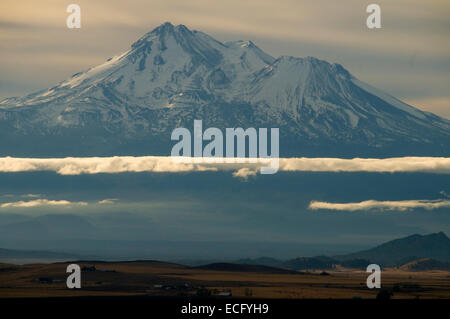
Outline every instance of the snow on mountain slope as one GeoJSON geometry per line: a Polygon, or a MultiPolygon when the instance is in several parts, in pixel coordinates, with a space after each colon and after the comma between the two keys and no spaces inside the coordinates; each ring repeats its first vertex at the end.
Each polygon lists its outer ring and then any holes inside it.
{"type": "Polygon", "coordinates": [[[0,145],[7,154],[80,155],[132,154],[170,154],[170,132],[177,126],[191,127],[193,119],[203,119],[205,125],[220,127],[280,127],[281,145],[285,142],[285,155],[363,156],[369,154],[382,156],[400,154],[415,154],[450,155],[450,122],[429,113],[420,111],[357,79],[341,66],[311,57],[304,58],[282,57],[276,59],[264,52],[251,41],[237,41],[222,43],[199,31],[192,31],[182,25],[176,26],[167,22],[142,37],[121,55],[108,59],[105,63],[75,75],[51,88],[22,97],[6,99],[0,102],[0,145]],[[73,148],[63,145],[68,139],[73,148]]]}
{"type": "Polygon", "coordinates": [[[416,109],[387,94],[378,89],[375,88],[363,82],[362,82],[355,78],[351,81],[364,90],[380,98],[393,106],[410,114],[411,115],[421,119],[426,119],[423,113],[416,109]]]}

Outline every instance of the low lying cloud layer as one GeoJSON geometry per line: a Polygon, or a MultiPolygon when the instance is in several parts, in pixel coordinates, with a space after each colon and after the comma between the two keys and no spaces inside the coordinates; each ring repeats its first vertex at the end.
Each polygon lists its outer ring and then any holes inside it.
{"type": "MultiPolygon", "coordinates": [[[[180,162],[180,157],[175,161],[171,156],[143,156],[139,157],[127,156],[117,156],[113,157],[95,157],[77,158],[73,157],[63,158],[22,158],[4,157],[0,158],[0,173],[39,171],[52,171],[62,175],[98,174],[103,173],[146,172],[174,173],[204,171],[234,171],[233,176],[245,179],[258,173],[262,167],[266,167],[268,162],[260,161],[252,164],[242,160],[238,163],[221,163],[217,159],[215,163],[199,158],[194,161],[190,160],[180,162]]],[[[444,157],[401,157],[397,158],[377,159],[367,159],[357,158],[351,159],[329,158],[279,158],[279,171],[292,172],[299,171],[322,172],[387,172],[391,173],[404,172],[420,172],[444,174],[450,174],[450,158],[444,157]]]]}
{"type": "Polygon", "coordinates": [[[365,201],[352,203],[331,203],[327,202],[313,201],[310,203],[308,208],[312,210],[326,210],[349,211],[371,210],[388,211],[405,211],[417,208],[421,208],[431,210],[446,207],[450,207],[450,200],[414,200],[392,201],[386,201],[369,200],[365,201]]]}
{"type": "Polygon", "coordinates": [[[57,200],[39,199],[35,199],[37,200],[23,201],[9,202],[1,204],[0,203],[0,208],[9,208],[13,207],[22,208],[29,208],[43,206],[84,206],[88,204],[87,202],[73,202],[65,200],[57,200]]]}

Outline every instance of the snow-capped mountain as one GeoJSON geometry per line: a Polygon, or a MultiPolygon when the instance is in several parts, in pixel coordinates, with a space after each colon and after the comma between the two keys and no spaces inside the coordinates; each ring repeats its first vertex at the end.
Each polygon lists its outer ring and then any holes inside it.
{"type": "Polygon", "coordinates": [[[222,43],[199,31],[192,31],[182,25],[176,26],[166,22],[133,43],[128,51],[86,71],[78,73],[53,87],[23,97],[9,98],[0,102],[0,155],[27,156],[69,156],[170,154],[172,144],[170,134],[175,127],[192,127],[194,119],[202,119],[205,127],[280,127],[280,152],[282,156],[337,156],[450,155],[450,121],[412,107],[357,79],[341,66],[310,57],[305,58],[285,57],[273,58],[250,41],[238,41],[222,43]]]}

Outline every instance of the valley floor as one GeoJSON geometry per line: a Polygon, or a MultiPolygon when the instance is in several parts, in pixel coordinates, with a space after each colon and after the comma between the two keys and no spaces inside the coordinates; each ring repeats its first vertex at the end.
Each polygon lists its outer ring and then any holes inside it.
{"type": "MultiPolygon", "coordinates": [[[[379,290],[371,290],[366,287],[367,272],[340,268],[328,272],[316,271],[293,273],[272,273],[268,271],[251,270],[247,269],[227,271],[192,268],[176,264],[152,261],[135,261],[133,262],[79,262],[80,267],[95,267],[95,271],[83,271],[81,275],[82,281],[81,289],[67,289],[66,284],[66,270],[68,263],[38,264],[19,265],[0,264],[0,298],[84,296],[128,296],[132,295],[177,297],[182,296],[209,296],[226,297],[230,293],[233,298],[331,298],[341,299],[356,298],[371,299],[375,298],[379,290]]],[[[385,269],[382,273],[382,288],[391,291],[394,298],[450,298],[450,271],[433,271],[411,272],[398,269],[385,269]]]]}

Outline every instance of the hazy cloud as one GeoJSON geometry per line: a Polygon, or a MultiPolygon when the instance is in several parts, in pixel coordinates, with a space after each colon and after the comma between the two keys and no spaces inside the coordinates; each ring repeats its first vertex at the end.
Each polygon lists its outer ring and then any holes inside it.
{"type": "Polygon", "coordinates": [[[103,199],[105,200],[101,200],[96,203],[100,204],[114,204],[117,199],[103,199]]]}
{"type": "Polygon", "coordinates": [[[38,198],[42,195],[38,194],[26,194],[21,196],[24,196],[22,197],[34,198],[38,198]]]}
{"type": "Polygon", "coordinates": [[[242,179],[246,181],[247,181],[250,176],[254,176],[257,174],[256,170],[252,170],[248,168],[245,167],[238,170],[233,173],[233,177],[241,178],[242,179]]]}
{"type": "Polygon", "coordinates": [[[430,210],[446,207],[450,207],[450,200],[415,200],[393,201],[386,201],[368,200],[366,201],[350,203],[334,203],[315,201],[311,201],[308,208],[312,210],[327,210],[350,211],[369,210],[392,211],[403,211],[410,210],[416,208],[422,208],[430,210]]]}

